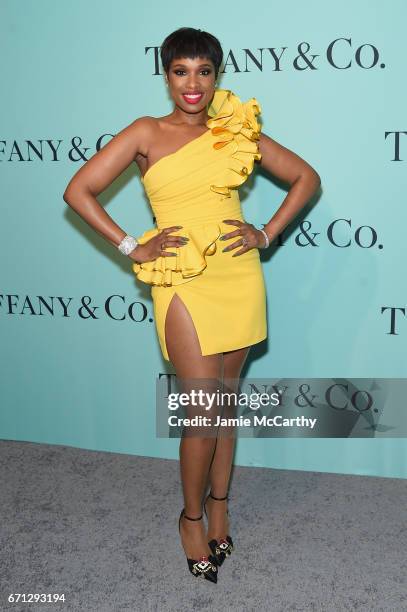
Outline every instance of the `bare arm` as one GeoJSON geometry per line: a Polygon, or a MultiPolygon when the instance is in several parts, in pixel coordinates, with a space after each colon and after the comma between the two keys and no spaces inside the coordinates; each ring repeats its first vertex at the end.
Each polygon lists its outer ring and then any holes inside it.
{"type": "Polygon", "coordinates": [[[289,192],[276,212],[264,228],[269,237],[271,242],[277,235],[281,233],[290,222],[306,204],[318,189],[321,183],[320,175],[303,159],[262,132],[259,142],[259,150],[262,155],[260,165],[277,178],[291,185],[289,192]]]}
{"type": "Polygon", "coordinates": [[[64,201],[82,217],[92,228],[117,247],[126,234],[113,220],[100,204],[96,198],[103,191],[133,162],[138,153],[145,155],[150,127],[150,118],[139,118],[120,132],[81,167],[69,182],[63,195],[64,201]]]}
{"type": "MultiPolygon", "coordinates": [[[[104,191],[134,160],[138,153],[148,158],[148,143],[154,139],[154,119],[147,117],[141,117],[120,132],[78,170],[69,183],[63,195],[64,201],[80,215],[91,227],[105,238],[113,245],[117,247],[127,233],[121,229],[106,212],[95,197],[104,191]]],[[[163,229],[143,244],[139,244],[128,256],[136,262],[141,263],[154,260],[158,257],[176,257],[177,253],[163,250],[169,247],[181,247],[185,245],[184,236],[176,236],[171,234],[183,226],[171,226],[163,229]]]]}

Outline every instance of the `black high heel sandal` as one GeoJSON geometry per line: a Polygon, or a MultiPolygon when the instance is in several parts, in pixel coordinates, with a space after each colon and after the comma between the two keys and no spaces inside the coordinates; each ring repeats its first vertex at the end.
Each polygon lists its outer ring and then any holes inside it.
{"type": "MultiPolygon", "coordinates": [[[[217,583],[217,561],[215,556],[211,555],[207,556],[204,555],[198,560],[187,558],[188,566],[190,571],[193,575],[197,577],[202,576],[206,579],[214,583],[217,583]]],[[[191,518],[185,514],[185,509],[182,509],[179,519],[179,533],[180,531],[181,518],[183,517],[189,520],[193,521],[202,520],[203,515],[197,518],[191,518]]]]}
{"type": "MultiPolygon", "coordinates": [[[[222,538],[218,540],[213,539],[207,543],[216,559],[218,565],[221,566],[227,557],[230,556],[234,548],[234,545],[231,536],[227,534],[226,538],[222,538]]],[[[205,513],[207,517],[206,504],[209,497],[215,500],[220,501],[226,500],[228,498],[227,494],[224,498],[218,498],[212,495],[211,491],[205,499],[204,507],[205,513]]],[[[228,508],[226,511],[229,516],[228,508]]]]}

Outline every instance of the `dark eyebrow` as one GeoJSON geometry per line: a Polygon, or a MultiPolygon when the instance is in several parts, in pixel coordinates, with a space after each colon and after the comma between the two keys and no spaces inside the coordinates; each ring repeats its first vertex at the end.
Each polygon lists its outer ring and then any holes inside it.
{"type": "MultiPolygon", "coordinates": [[[[184,64],[180,63],[177,63],[173,65],[173,68],[177,66],[185,68],[189,67],[188,66],[184,64]]],[[[207,63],[202,63],[204,64],[200,64],[199,67],[211,67],[211,64],[207,63]]]]}

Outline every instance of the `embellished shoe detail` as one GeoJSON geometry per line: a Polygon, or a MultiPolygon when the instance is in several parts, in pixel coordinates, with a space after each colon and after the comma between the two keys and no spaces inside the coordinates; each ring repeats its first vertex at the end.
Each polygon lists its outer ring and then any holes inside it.
{"type": "Polygon", "coordinates": [[[202,556],[198,561],[190,560],[192,559],[187,559],[190,570],[194,575],[204,575],[209,572],[217,572],[217,564],[211,561],[208,556],[202,556]]]}
{"type": "Polygon", "coordinates": [[[222,565],[226,557],[230,556],[233,550],[233,542],[231,536],[226,536],[226,539],[222,539],[218,540],[218,541],[214,539],[208,542],[209,547],[210,547],[213,554],[217,559],[218,565],[222,565]]]}
{"type": "MultiPolygon", "coordinates": [[[[216,556],[212,555],[207,556],[203,555],[198,560],[187,558],[188,567],[190,572],[196,577],[202,577],[214,583],[217,583],[217,573],[218,565],[216,556]]],[[[202,520],[203,515],[197,518],[188,517],[185,513],[185,509],[182,509],[179,519],[179,532],[182,517],[192,521],[202,520]]]]}
{"type": "MultiPolygon", "coordinates": [[[[218,565],[221,566],[227,557],[229,557],[234,549],[233,541],[229,534],[224,538],[220,538],[219,540],[213,539],[208,542],[208,544],[212,552],[216,559],[218,565]]],[[[210,492],[206,499],[204,506],[206,516],[207,516],[206,505],[207,499],[210,497],[215,500],[220,501],[226,500],[227,496],[220,498],[214,497],[210,492]]],[[[229,514],[227,509],[227,514],[229,514]]]]}
{"type": "MultiPolygon", "coordinates": [[[[188,244],[182,246],[166,247],[165,252],[176,252],[176,257],[159,256],[154,260],[142,263],[134,262],[132,268],[138,279],[143,282],[151,285],[174,286],[187,282],[195,276],[200,275],[207,266],[206,257],[215,254],[217,246],[216,242],[222,232],[221,226],[217,222],[212,222],[203,227],[197,228],[191,227],[172,232],[171,235],[183,235],[189,238],[188,244]]],[[[161,231],[157,227],[145,231],[137,240],[140,244],[144,244],[161,231]]]]}
{"type": "Polygon", "coordinates": [[[261,113],[261,108],[256,98],[252,97],[246,102],[242,103],[239,97],[230,90],[217,88],[208,111],[211,116],[207,124],[216,140],[212,146],[216,150],[230,145],[230,154],[228,158],[228,165],[215,183],[210,186],[211,190],[227,197],[231,197],[231,189],[236,188],[245,182],[253,170],[255,160],[260,160],[262,156],[258,147],[261,129],[256,117],[261,113]]]}

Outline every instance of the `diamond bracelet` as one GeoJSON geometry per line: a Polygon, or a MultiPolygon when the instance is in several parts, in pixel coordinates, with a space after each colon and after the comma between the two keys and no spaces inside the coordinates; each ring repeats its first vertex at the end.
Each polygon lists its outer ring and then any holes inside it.
{"type": "Polygon", "coordinates": [[[266,242],[264,246],[258,248],[268,248],[270,241],[268,236],[264,229],[259,228],[259,232],[260,231],[264,234],[266,242]]]}
{"type": "Polygon", "coordinates": [[[121,251],[120,252],[127,256],[137,247],[139,243],[138,242],[133,236],[127,235],[122,239],[122,240],[118,246],[117,248],[121,251]]]}

